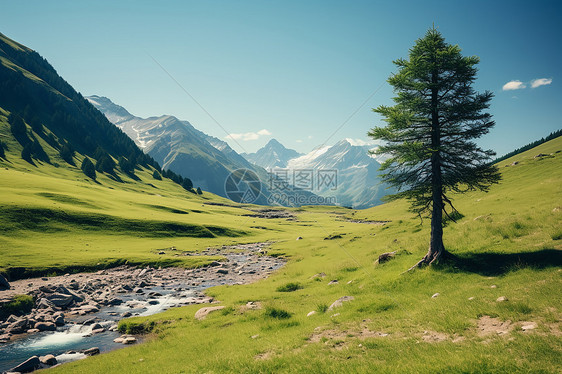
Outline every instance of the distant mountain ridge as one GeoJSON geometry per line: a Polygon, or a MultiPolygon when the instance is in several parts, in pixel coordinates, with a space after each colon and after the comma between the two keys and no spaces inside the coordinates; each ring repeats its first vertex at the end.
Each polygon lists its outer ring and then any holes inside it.
{"type": "Polygon", "coordinates": [[[286,167],[289,160],[302,156],[303,155],[294,150],[288,149],[275,139],[271,139],[266,145],[255,153],[242,153],[241,155],[246,159],[252,163],[260,166],[266,169],[281,168],[286,167]]]}
{"type": "Polygon", "coordinates": [[[108,98],[95,95],[86,98],[116,126],[129,136],[145,153],[149,155],[162,165],[163,169],[170,170],[181,175],[188,175],[196,186],[224,197],[228,197],[224,187],[227,179],[232,172],[239,169],[247,169],[253,171],[262,182],[262,193],[254,203],[264,205],[283,205],[296,206],[306,204],[316,200],[311,192],[297,189],[292,190],[291,194],[300,197],[289,202],[284,199],[276,199],[274,194],[268,187],[268,182],[271,178],[263,167],[257,166],[251,163],[232,149],[227,143],[219,139],[208,135],[195,128],[192,124],[170,115],[146,118],[137,117],[131,114],[124,108],[114,103],[108,98]]]}
{"type": "Polygon", "coordinates": [[[279,170],[290,177],[301,176],[305,172],[310,175],[311,190],[318,195],[329,198],[334,197],[338,205],[354,207],[359,209],[381,204],[381,197],[393,192],[380,182],[380,163],[367,152],[374,147],[371,145],[359,145],[351,139],[343,139],[334,145],[320,147],[304,155],[300,155],[295,151],[287,149],[275,140],[273,140],[254,154],[244,155],[250,161],[269,169],[285,169],[289,172],[279,170]],[[329,175],[333,179],[333,183],[327,183],[325,178],[329,175]],[[296,154],[298,157],[279,157],[280,154],[285,155],[296,154]]]}

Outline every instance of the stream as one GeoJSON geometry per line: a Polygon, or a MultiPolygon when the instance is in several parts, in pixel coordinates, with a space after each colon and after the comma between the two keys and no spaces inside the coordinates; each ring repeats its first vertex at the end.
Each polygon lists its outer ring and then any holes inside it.
{"type": "MultiPolygon", "coordinates": [[[[37,297],[38,292],[52,290],[57,287],[80,284],[79,292],[71,294],[79,294],[84,300],[67,308],[63,308],[65,323],[54,331],[42,331],[12,335],[8,342],[0,345],[0,372],[6,372],[33,356],[54,355],[59,364],[85,358],[84,350],[97,347],[101,353],[126,346],[121,343],[117,343],[113,340],[122,336],[116,329],[117,321],[130,316],[146,316],[184,305],[211,303],[213,299],[204,295],[202,291],[213,286],[251,283],[266,276],[283,266],[284,260],[264,255],[268,243],[256,243],[203,251],[200,255],[222,255],[228,260],[208,267],[190,270],[175,268],[155,269],[151,268],[141,269],[124,266],[95,273],[84,273],[48,278],[29,279],[12,282],[12,293],[28,293],[37,297]],[[91,290],[90,294],[84,294],[85,290],[91,290]]],[[[48,297],[54,294],[42,293],[39,295],[48,297]]],[[[37,318],[32,314],[39,311],[34,310],[28,318],[37,318]]],[[[141,342],[143,337],[135,336],[137,342],[141,342]]],[[[42,363],[41,367],[51,367],[42,363]]]]}

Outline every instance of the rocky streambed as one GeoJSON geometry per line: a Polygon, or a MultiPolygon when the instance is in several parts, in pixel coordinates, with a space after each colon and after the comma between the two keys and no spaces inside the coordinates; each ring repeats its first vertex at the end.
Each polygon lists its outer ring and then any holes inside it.
{"type": "Polygon", "coordinates": [[[255,243],[242,245],[213,248],[195,254],[187,252],[183,255],[219,255],[225,257],[226,261],[214,262],[209,266],[197,269],[137,267],[123,266],[91,273],[68,274],[61,276],[21,280],[10,282],[10,289],[0,292],[0,300],[6,300],[20,293],[33,296],[34,306],[30,313],[23,315],[11,315],[0,323],[0,371],[15,371],[26,372],[75,360],[137,342],[141,337],[121,334],[117,331],[117,323],[121,319],[133,316],[145,316],[183,305],[212,303],[214,300],[203,293],[206,288],[218,285],[250,283],[266,276],[283,265],[284,260],[266,255],[268,243],[255,243]]]}

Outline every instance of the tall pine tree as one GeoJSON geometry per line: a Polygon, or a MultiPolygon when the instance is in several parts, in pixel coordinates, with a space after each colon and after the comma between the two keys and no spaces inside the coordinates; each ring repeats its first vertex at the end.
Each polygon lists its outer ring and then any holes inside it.
{"type": "Polygon", "coordinates": [[[436,29],[432,28],[411,48],[408,59],[399,59],[394,62],[399,71],[388,79],[396,94],[394,106],[380,106],[373,110],[383,116],[387,126],[372,129],[369,134],[372,138],[381,140],[385,143],[374,153],[390,155],[389,159],[382,164],[383,180],[399,189],[391,198],[405,198],[410,201],[412,210],[421,216],[430,214],[431,218],[431,235],[428,253],[417,265],[431,264],[439,261],[445,250],[443,243],[443,214],[452,218],[446,207],[452,212],[457,212],[451,201],[450,193],[477,190],[487,191],[492,184],[499,182],[500,176],[496,167],[490,165],[489,161],[495,152],[479,148],[473,140],[487,133],[494,125],[491,115],[485,112],[493,96],[492,92],[476,93],[472,86],[477,74],[476,64],[480,61],[477,56],[463,57],[459,46],[448,44],[436,29]]]}

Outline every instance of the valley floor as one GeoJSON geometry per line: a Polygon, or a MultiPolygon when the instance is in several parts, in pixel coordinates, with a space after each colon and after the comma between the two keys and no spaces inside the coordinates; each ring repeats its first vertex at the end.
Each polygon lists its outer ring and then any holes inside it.
{"type": "Polygon", "coordinates": [[[468,373],[559,372],[562,368],[562,230],[562,139],[558,138],[499,164],[504,180],[486,193],[472,192],[455,197],[455,204],[464,217],[445,227],[445,245],[454,257],[442,265],[405,273],[427,250],[430,226],[408,212],[406,202],[400,201],[361,211],[329,207],[307,207],[287,210],[296,218],[264,218],[251,212],[259,207],[236,206],[211,195],[182,195],[175,187],[152,181],[159,189],[108,190],[111,180],[96,186],[80,180],[62,183],[53,175],[34,175],[13,169],[1,170],[0,193],[9,198],[9,209],[0,213],[5,224],[0,232],[0,266],[7,274],[46,274],[57,269],[75,271],[119,264],[193,267],[207,265],[214,259],[197,263],[189,256],[179,257],[161,249],[174,247],[183,252],[202,251],[209,247],[271,241],[267,255],[286,258],[288,264],[262,281],[247,285],[222,285],[206,291],[225,308],[200,320],[196,319],[197,305],[175,308],[152,316],[131,318],[121,322],[123,329],[140,323],[153,326],[144,343],[57,367],[51,372],[86,373],[122,372],[133,373],[253,373],[464,372],[468,373]],[[78,225],[67,224],[75,217],[102,221],[94,230],[84,230],[78,225]],[[52,214],[56,219],[48,221],[37,220],[33,212],[65,211],[68,215],[52,214]],[[179,235],[162,223],[173,223],[197,235],[179,235]],[[387,252],[396,252],[389,262],[377,263],[378,256],[387,252]],[[261,307],[248,309],[249,301],[261,307]]]}

